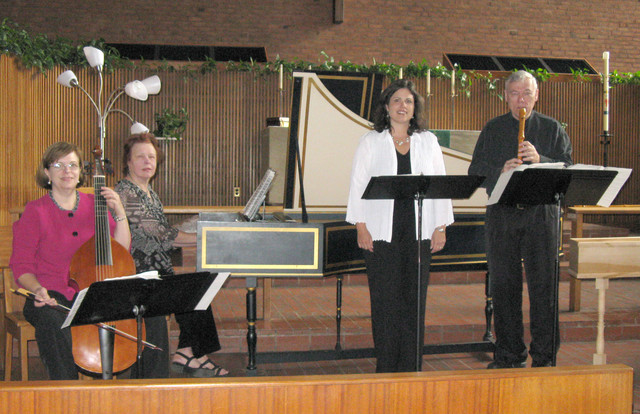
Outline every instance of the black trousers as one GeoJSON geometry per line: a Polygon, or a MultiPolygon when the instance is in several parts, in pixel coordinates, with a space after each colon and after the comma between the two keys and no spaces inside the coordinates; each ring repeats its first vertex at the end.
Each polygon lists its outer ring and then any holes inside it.
{"type": "MultiPolygon", "coordinates": [[[[500,363],[526,362],[527,350],[524,340],[524,334],[522,304],[523,277],[522,266],[524,264],[530,304],[530,331],[532,339],[529,352],[532,357],[534,365],[551,362],[553,355],[553,331],[555,323],[557,333],[558,321],[553,299],[555,292],[554,280],[555,266],[558,250],[556,243],[557,225],[557,207],[553,205],[532,206],[520,208],[501,205],[492,205],[487,207],[486,218],[487,255],[494,309],[496,343],[495,360],[500,363]]],[[[559,335],[556,333],[555,343],[559,346],[559,335]]]]}
{"type": "Polygon", "coordinates": [[[417,317],[420,321],[420,351],[424,341],[424,324],[426,297],[429,280],[430,254],[430,240],[422,241],[421,260],[421,300],[419,316],[417,302],[417,275],[418,243],[414,240],[388,243],[383,241],[374,241],[374,253],[364,251],[370,293],[372,329],[376,360],[376,372],[408,372],[417,370],[416,360],[417,344],[417,317]]]}
{"type": "Polygon", "coordinates": [[[192,348],[194,356],[198,358],[221,349],[217,330],[212,312],[211,305],[206,310],[189,312],[175,315],[176,320],[179,325],[180,329],[178,349],[189,347],[192,348]]]}
{"type": "MultiPolygon", "coordinates": [[[[33,301],[26,301],[23,311],[26,320],[35,327],[37,344],[41,358],[47,370],[51,380],[73,380],[78,379],[78,369],[74,361],[72,350],[72,338],[70,328],[60,329],[67,315],[48,306],[40,307],[35,307],[33,301]]],[[[145,318],[146,340],[163,349],[162,351],[153,350],[146,348],[142,352],[143,367],[141,378],[169,378],[169,346],[166,321],[165,316],[160,317],[145,318]]],[[[61,293],[54,291],[49,291],[49,295],[57,300],[59,304],[70,307],[74,301],[68,301],[61,293]]],[[[131,368],[131,378],[137,378],[137,369],[135,363],[131,368]]]]}
{"type": "MultiPolygon", "coordinates": [[[[192,348],[194,356],[198,358],[202,356],[216,351],[221,348],[212,312],[210,305],[207,310],[190,312],[175,315],[180,328],[178,349],[188,347],[192,348]]],[[[161,351],[144,348],[142,355],[142,373],[141,378],[169,378],[169,344],[166,319],[163,315],[158,317],[144,318],[146,333],[146,340],[164,349],[161,351]]],[[[134,365],[131,372],[131,377],[136,379],[136,366],[134,365]]]]}
{"type": "MultiPolygon", "coordinates": [[[[72,352],[72,341],[70,328],[60,329],[67,315],[49,306],[36,307],[33,301],[27,300],[23,309],[23,313],[27,322],[34,326],[36,339],[41,359],[47,370],[50,380],[73,380],[78,379],[78,370],[75,364],[72,352]]],[[[69,307],[72,305],[72,301],[67,300],[64,295],[56,291],[49,291],[49,296],[56,299],[59,304],[69,307]]]]}
{"type": "MultiPolygon", "coordinates": [[[[73,359],[71,332],[69,328],[59,329],[67,315],[48,306],[37,308],[32,301],[26,301],[23,311],[26,320],[36,328],[36,339],[42,360],[47,369],[50,380],[66,380],[78,378],[78,370],[73,359]]],[[[221,348],[210,305],[207,310],[174,315],[180,326],[180,335],[178,348],[192,347],[194,356],[198,357],[217,351],[221,348]]],[[[146,335],[145,340],[159,347],[163,351],[150,349],[145,347],[142,354],[142,368],[140,378],[166,378],[170,377],[169,368],[169,345],[167,325],[165,316],[144,318],[146,335]]],[[[49,294],[61,304],[68,307],[72,306],[72,301],[68,301],[62,294],[51,290],[49,294]]],[[[131,378],[138,378],[136,363],[131,368],[131,378]]]]}
{"type": "MultiPolygon", "coordinates": [[[[198,358],[221,349],[211,305],[205,310],[174,314],[180,330],[178,349],[191,347],[194,356],[198,358]]],[[[166,318],[162,317],[144,318],[147,335],[147,341],[161,347],[165,351],[157,351],[145,348],[142,355],[143,371],[142,378],[162,378],[169,377],[169,342],[167,332],[166,318]]],[[[173,268],[169,267],[159,270],[160,274],[167,275],[174,275],[173,268]]],[[[140,272],[157,269],[138,267],[136,272],[140,272]]],[[[136,375],[134,369],[131,375],[136,375]]]]}

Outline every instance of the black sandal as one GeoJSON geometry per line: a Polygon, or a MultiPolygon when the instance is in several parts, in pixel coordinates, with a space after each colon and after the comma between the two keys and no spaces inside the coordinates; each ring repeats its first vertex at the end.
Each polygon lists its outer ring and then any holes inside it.
{"type": "Polygon", "coordinates": [[[225,377],[229,375],[229,372],[222,374],[221,372],[224,368],[214,362],[209,358],[205,361],[201,363],[198,367],[189,367],[191,361],[197,359],[195,356],[189,357],[184,354],[180,352],[176,351],[176,354],[184,358],[186,361],[184,364],[176,362],[172,362],[172,364],[182,368],[183,373],[188,374],[194,377],[202,378],[213,377],[225,377]],[[211,364],[212,368],[206,368],[207,364],[211,364]]]}

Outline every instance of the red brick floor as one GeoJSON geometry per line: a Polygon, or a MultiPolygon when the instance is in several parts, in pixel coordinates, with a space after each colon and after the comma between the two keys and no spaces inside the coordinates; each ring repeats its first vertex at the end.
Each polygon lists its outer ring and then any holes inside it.
{"type": "MultiPolygon", "coordinates": [[[[335,344],[336,320],[336,289],[334,285],[319,283],[316,285],[282,287],[271,289],[272,315],[269,320],[258,320],[257,325],[259,352],[308,350],[317,338],[332,337],[335,344]]],[[[485,332],[484,285],[475,283],[456,285],[430,285],[427,299],[426,343],[447,343],[453,341],[478,341],[485,332]]],[[[606,334],[608,340],[640,339],[640,307],[638,299],[640,292],[640,281],[633,279],[612,280],[607,291],[606,334]]],[[[595,341],[597,321],[597,294],[594,281],[583,281],[582,286],[582,307],[580,312],[569,312],[568,294],[569,282],[560,282],[559,303],[561,327],[561,335],[564,341],[595,341]]],[[[214,311],[223,343],[223,352],[238,352],[246,350],[245,288],[223,288],[214,301],[214,311]]],[[[343,347],[371,346],[368,290],[365,284],[344,285],[343,294],[341,331],[343,347]]],[[[528,323],[528,298],[525,290],[523,295],[525,323],[528,323]]],[[[260,303],[261,289],[257,289],[260,303]]]]}

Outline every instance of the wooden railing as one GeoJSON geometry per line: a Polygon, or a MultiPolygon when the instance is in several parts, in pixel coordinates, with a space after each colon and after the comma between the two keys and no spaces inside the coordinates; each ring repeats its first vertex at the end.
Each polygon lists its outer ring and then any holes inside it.
{"type": "Polygon", "coordinates": [[[0,412],[19,412],[25,414],[90,413],[220,413],[299,414],[421,413],[458,414],[491,413],[512,414],[584,413],[613,414],[632,413],[633,368],[621,365],[523,369],[380,374],[201,379],[123,380],[16,382],[0,382],[0,412]]]}

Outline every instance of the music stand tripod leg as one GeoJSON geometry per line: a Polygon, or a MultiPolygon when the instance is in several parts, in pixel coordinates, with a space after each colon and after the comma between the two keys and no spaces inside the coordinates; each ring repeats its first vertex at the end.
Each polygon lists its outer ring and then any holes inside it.
{"type": "Polygon", "coordinates": [[[419,372],[422,370],[422,353],[423,355],[421,332],[421,255],[422,233],[422,211],[423,199],[422,194],[418,193],[415,197],[418,202],[418,241],[417,245],[418,251],[417,262],[417,299],[416,322],[416,371],[419,372]]]}
{"type": "Polygon", "coordinates": [[[563,194],[556,194],[556,212],[557,216],[555,246],[555,259],[553,281],[553,290],[552,307],[553,318],[552,341],[552,366],[556,366],[557,354],[557,338],[559,335],[559,297],[560,261],[559,257],[562,240],[562,226],[561,221],[563,194]]]}
{"type": "Polygon", "coordinates": [[[102,379],[113,379],[113,369],[114,347],[115,335],[113,331],[110,331],[104,328],[99,328],[99,337],[100,351],[102,371],[102,379]]]}
{"type": "Polygon", "coordinates": [[[341,331],[342,309],[342,293],[343,279],[343,275],[337,275],[336,292],[336,341],[335,350],[339,352],[342,350],[341,343],[341,331]]]}
{"type": "Polygon", "coordinates": [[[145,307],[136,305],[133,309],[133,312],[136,317],[137,333],[137,354],[136,358],[137,362],[136,367],[136,372],[137,378],[142,378],[143,368],[143,362],[142,357],[143,347],[142,338],[143,316],[145,311],[145,307]]]}

